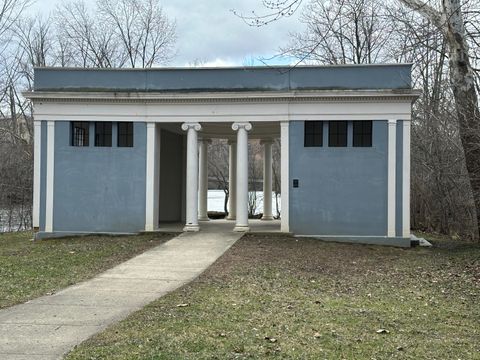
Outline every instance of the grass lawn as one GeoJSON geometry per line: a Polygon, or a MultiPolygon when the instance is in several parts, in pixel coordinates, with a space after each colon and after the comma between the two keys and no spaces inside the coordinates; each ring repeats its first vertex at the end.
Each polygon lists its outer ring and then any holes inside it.
{"type": "Polygon", "coordinates": [[[0,234],[0,308],[24,302],[30,299],[54,292],[77,282],[88,279],[101,272],[171,238],[171,234],[147,234],[135,236],[122,236],[118,237],[106,236],[90,236],[43,240],[35,242],[31,241],[33,233],[25,232],[0,234]]]}
{"type": "Polygon", "coordinates": [[[311,239],[245,236],[199,278],[188,285],[156,301],[77,347],[68,355],[68,359],[233,359],[241,358],[336,359],[420,359],[480,359],[480,246],[451,242],[437,237],[433,239],[435,248],[402,249],[386,247],[327,243],[311,239]]]}

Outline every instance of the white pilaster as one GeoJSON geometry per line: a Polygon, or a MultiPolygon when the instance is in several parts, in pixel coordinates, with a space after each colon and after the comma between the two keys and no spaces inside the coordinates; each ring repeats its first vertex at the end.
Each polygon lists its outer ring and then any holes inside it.
{"type": "Polygon", "coordinates": [[[186,202],[186,224],[183,231],[199,231],[198,218],[198,177],[199,173],[198,170],[199,166],[198,161],[198,136],[197,132],[201,130],[201,125],[198,123],[184,123],[182,126],[182,130],[187,131],[187,157],[186,202]]]}
{"type": "Polygon", "coordinates": [[[289,185],[290,180],[289,175],[289,121],[283,121],[280,123],[281,133],[281,138],[280,136],[281,144],[281,232],[289,232],[289,185]]]}
{"type": "Polygon", "coordinates": [[[252,125],[247,122],[243,123],[235,123],[232,125],[232,129],[237,132],[237,195],[237,203],[236,224],[234,231],[244,232],[249,230],[248,215],[248,131],[252,129],[252,125]]]}
{"type": "Polygon", "coordinates": [[[45,232],[53,232],[53,217],[54,195],[54,161],[55,139],[55,121],[47,121],[47,145],[46,178],[46,198],[45,221],[45,232]]]}
{"type": "Polygon", "coordinates": [[[262,143],[264,147],[263,179],[263,213],[262,220],[273,220],[272,211],[272,140],[264,140],[260,143],[262,143]]]}
{"type": "Polygon", "coordinates": [[[208,144],[210,141],[206,139],[200,139],[199,144],[199,210],[198,219],[201,221],[208,221],[208,157],[208,144]]]}
{"type": "Polygon", "coordinates": [[[396,233],[395,229],[396,225],[395,223],[396,209],[396,136],[397,120],[388,120],[388,181],[387,212],[387,237],[395,237],[396,233]]]}
{"type": "Polygon", "coordinates": [[[41,173],[41,121],[36,120],[34,123],[34,165],[33,188],[33,199],[32,220],[32,224],[34,231],[39,231],[40,203],[41,181],[40,179],[41,173]]]}
{"type": "Polygon", "coordinates": [[[403,144],[402,162],[403,166],[402,173],[402,208],[403,212],[402,215],[402,236],[408,238],[411,236],[410,231],[410,139],[411,121],[403,120],[403,144]]]}
{"type": "Polygon", "coordinates": [[[229,213],[227,219],[230,220],[236,220],[236,190],[237,158],[237,146],[236,141],[229,140],[229,145],[229,196],[228,209],[229,213]]]}
{"type": "Polygon", "coordinates": [[[146,166],[146,214],[145,231],[153,231],[158,228],[159,196],[159,159],[160,143],[159,128],[158,131],[154,122],[147,123],[146,166]]]}

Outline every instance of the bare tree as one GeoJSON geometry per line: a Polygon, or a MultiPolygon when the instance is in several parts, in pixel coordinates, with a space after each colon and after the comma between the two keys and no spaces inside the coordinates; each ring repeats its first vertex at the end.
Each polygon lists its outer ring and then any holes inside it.
{"type": "Polygon", "coordinates": [[[107,21],[100,21],[88,7],[85,2],[81,1],[66,2],[57,8],[55,15],[55,19],[58,36],[58,40],[63,46],[59,47],[59,57],[64,57],[66,51],[72,55],[68,59],[74,63],[68,65],[87,67],[121,67],[125,64],[126,56],[119,48],[119,42],[115,35],[114,27],[107,21]]]}
{"type": "Polygon", "coordinates": [[[460,135],[465,155],[465,161],[473,194],[477,216],[477,226],[480,225],[480,112],[475,84],[475,74],[471,64],[469,48],[465,27],[463,5],[460,0],[443,0],[437,8],[421,0],[398,0],[420,14],[431,22],[442,34],[448,47],[450,80],[455,101],[457,117],[459,124],[460,135]]]}
{"type": "Polygon", "coordinates": [[[302,60],[311,60],[317,62],[329,64],[358,64],[382,62],[386,60],[388,55],[385,51],[385,45],[390,40],[392,33],[389,28],[391,24],[385,16],[387,11],[378,0],[333,0],[328,2],[321,0],[313,0],[306,5],[302,12],[300,21],[306,26],[304,31],[291,34],[292,39],[287,47],[282,49],[283,54],[294,56],[302,60]]]}
{"type": "Polygon", "coordinates": [[[164,64],[169,62],[174,54],[174,46],[176,38],[175,30],[176,25],[165,16],[158,0],[98,0],[97,5],[104,23],[112,23],[117,36],[123,49],[124,54],[127,56],[127,62],[129,66],[146,68],[158,64],[164,64]]]}

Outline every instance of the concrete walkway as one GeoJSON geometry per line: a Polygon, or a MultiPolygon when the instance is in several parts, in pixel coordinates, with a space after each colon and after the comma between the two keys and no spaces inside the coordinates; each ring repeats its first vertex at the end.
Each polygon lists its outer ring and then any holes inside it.
{"type": "Polygon", "coordinates": [[[23,304],[0,310],[0,360],[12,359],[61,359],[63,355],[75,346],[113,323],[118,321],[152,301],[173,290],[189,282],[198,276],[243,235],[241,233],[223,232],[199,232],[197,233],[184,233],[167,242],[113,268],[88,281],[67,288],[53,295],[41,297],[23,304]]]}

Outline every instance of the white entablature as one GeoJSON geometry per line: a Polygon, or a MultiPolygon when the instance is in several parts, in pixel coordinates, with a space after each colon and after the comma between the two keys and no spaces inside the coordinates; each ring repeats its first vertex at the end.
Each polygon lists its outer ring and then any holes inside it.
{"type": "Polygon", "coordinates": [[[193,121],[210,122],[288,121],[293,120],[381,120],[390,119],[409,120],[411,116],[411,103],[418,95],[389,90],[375,91],[333,91],[256,92],[214,93],[105,93],[83,92],[29,92],[24,95],[35,101],[35,115],[37,119],[56,121],[72,120],[81,121],[123,121],[158,122],[189,122],[193,121]]]}

